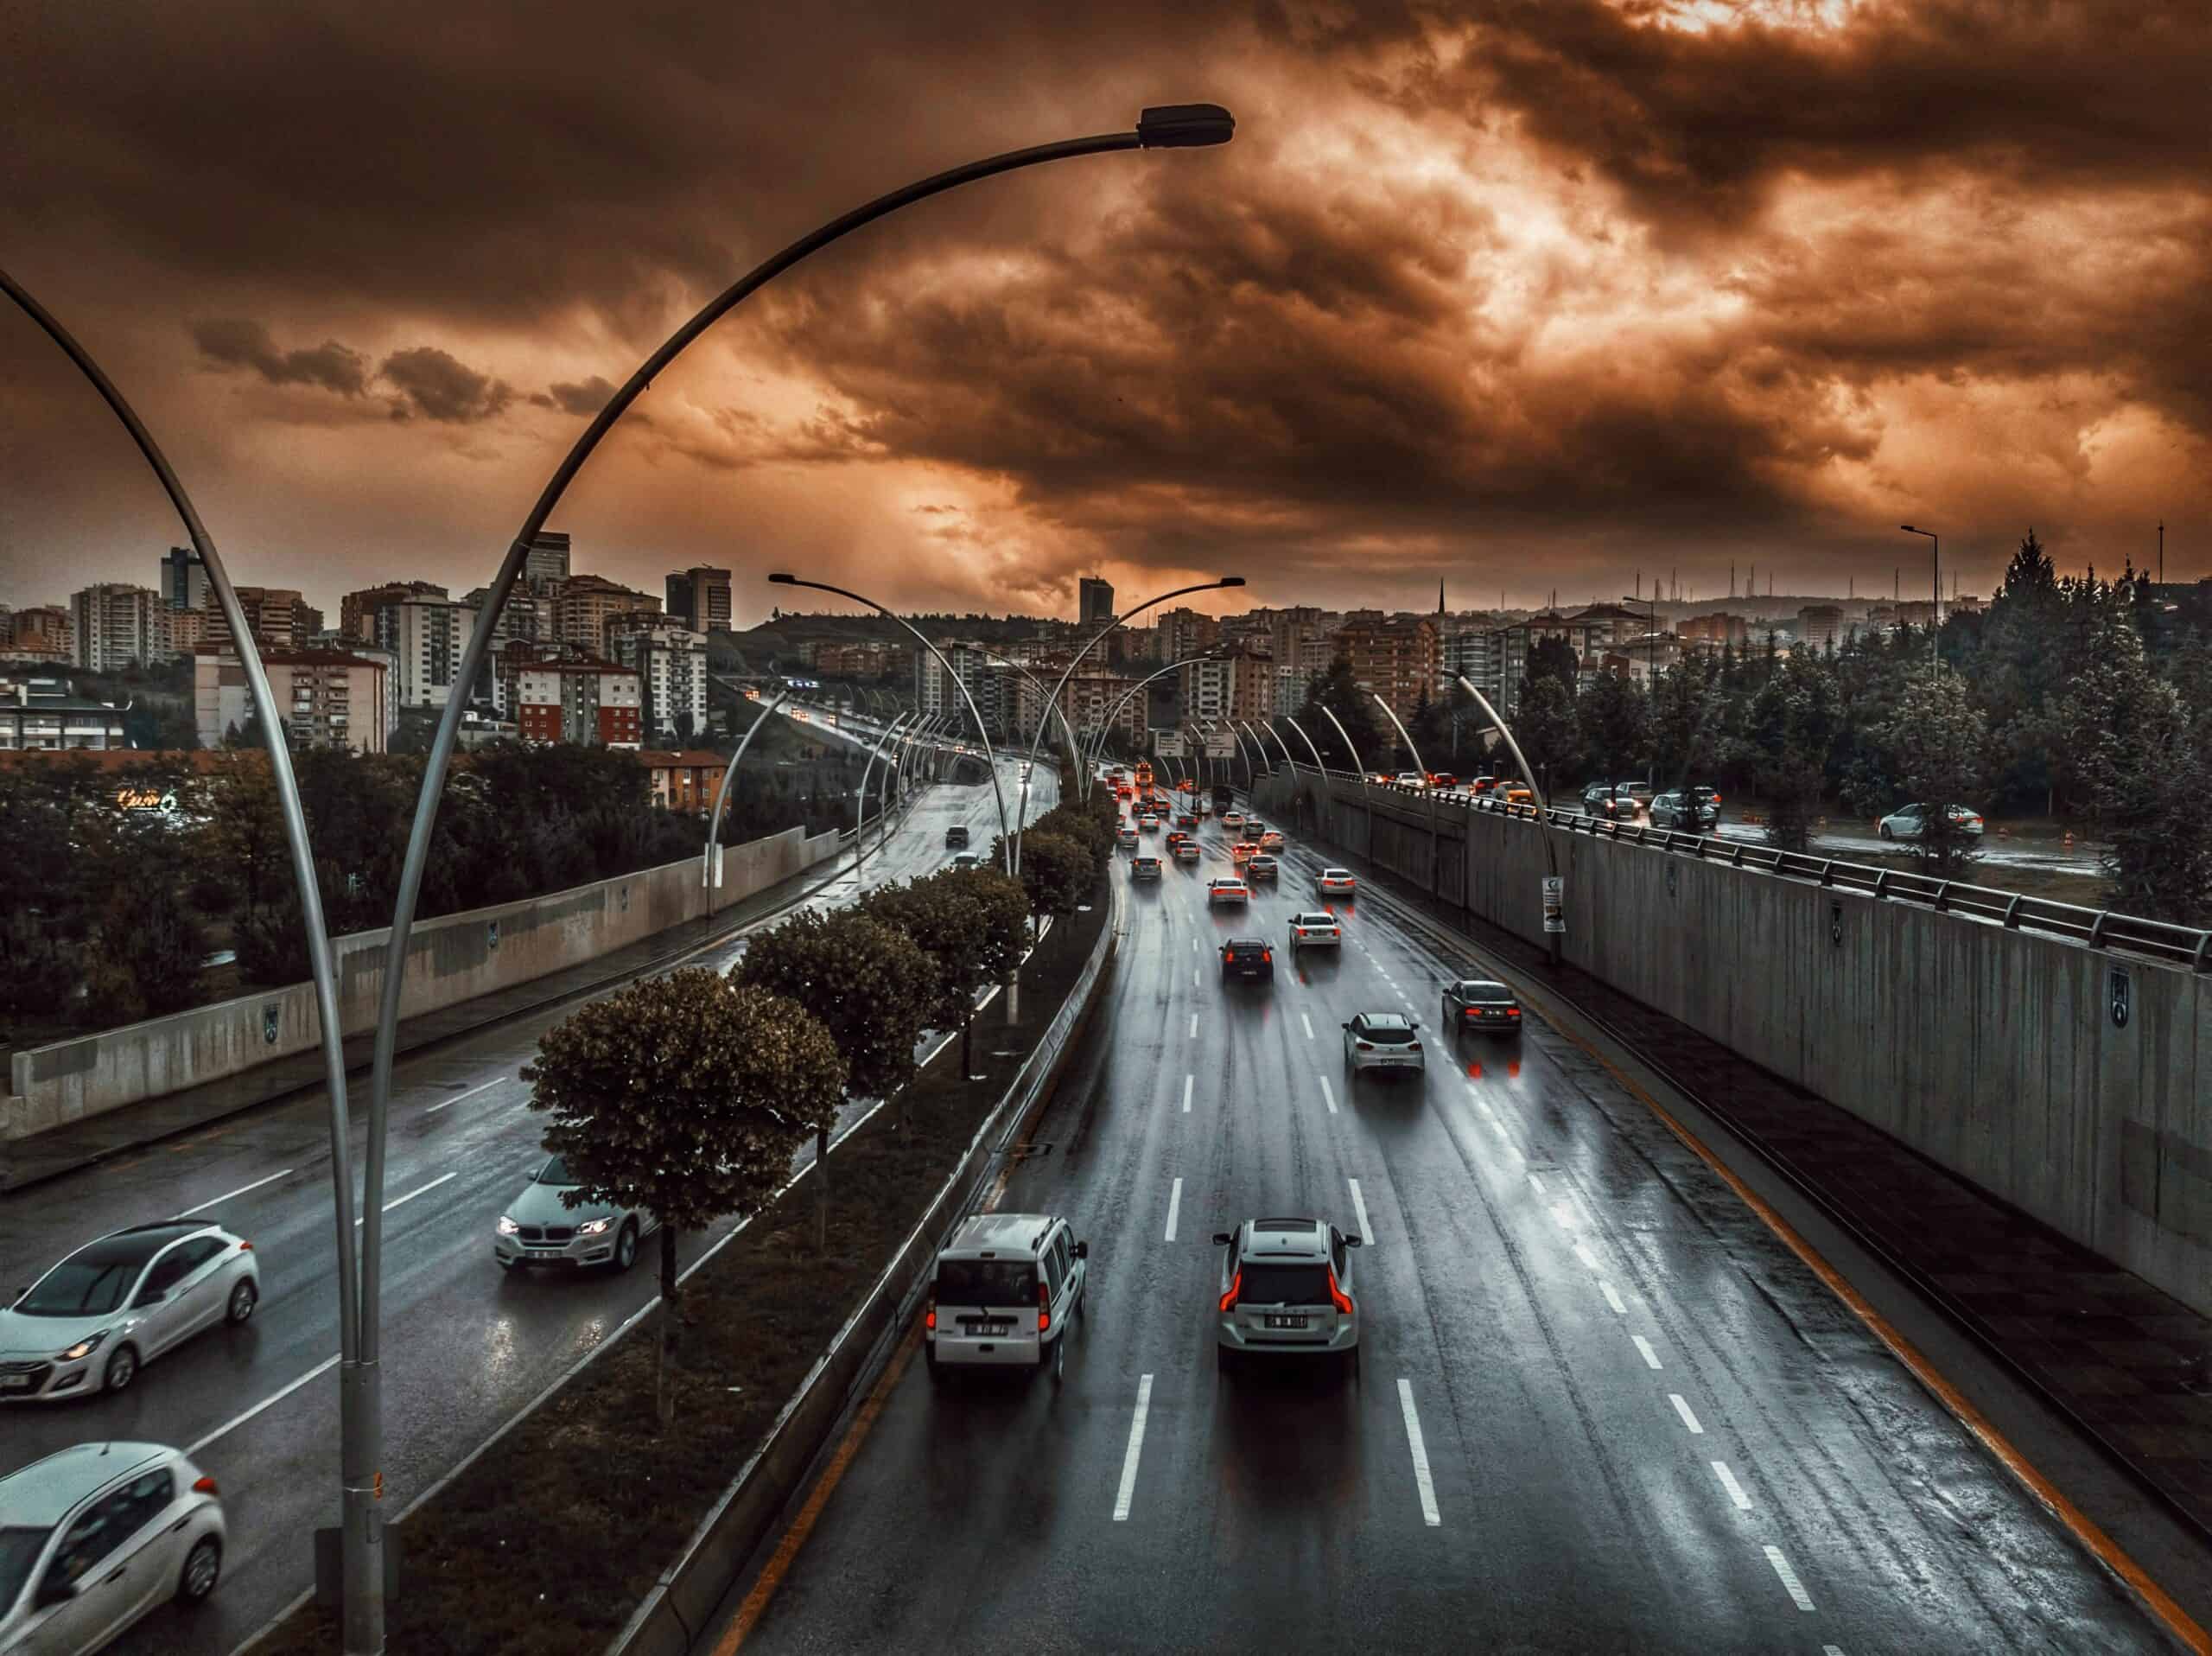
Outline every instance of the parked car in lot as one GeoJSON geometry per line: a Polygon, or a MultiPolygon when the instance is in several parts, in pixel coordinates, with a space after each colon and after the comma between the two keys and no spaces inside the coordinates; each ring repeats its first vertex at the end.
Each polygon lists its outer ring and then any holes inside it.
{"type": "Polygon", "coordinates": [[[1481,978],[1464,978],[1445,984],[1441,995],[1441,1029],[1451,1033],[1478,1033],[1495,1035],[1518,1036],[1522,1024],[1522,1010],[1510,989],[1503,984],[1481,978]]]}
{"type": "Polygon", "coordinates": [[[1248,1220],[1233,1232],[1214,1233],[1214,1245],[1223,1252],[1217,1283],[1217,1365],[1224,1372],[1241,1360],[1334,1355],[1352,1373],[1357,1373],[1361,1314],[1354,1295],[1351,1251],[1363,1245],[1363,1237],[1344,1232],[1325,1221],[1300,1218],[1248,1220]]]}
{"type": "Polygon", "coordinates": [[[145,1442],[81,1443],[43,1457],[0,1479],[0,1651],[26,1656],[75,1656],[98,1650],[171,1598],[194,1605],[211,1595],[220,1576],[227,1530],[216,1483],[179,1450],[145,1442]]]}
{"type": "Polygon", "coordinates": [[[1210,880],[1208,887],[1208,904],[1210,908],[1226,906],[1243,906],[1249,902],[1249,889],[1242,878],[1222,876],[1210,880]]]}
{"type": "Polygon", "coordinates": [[[1219,952],[1222,965],[1222,979],[1224,984],[1233,980],[1273,982],[1274,974],[1272,951],[1262,938],[1243,937],[1228,939],[1221,946],[1219,952]]]}
{"type": "Polygon", "coordinates": [[[1039,1371],[1051,1365],[1057,1381],[1064,1372],[1065,1334],[1075,1316],[1084,1312],[1087,1286],[1088,1243],[1076,1240],[1066,1220],[1040,1213],[992,1213],[969,1217],[939,1252],[924,1315],[925,1361],[933,1382],[951,1367],[1012,1367],[1039,1371]]]}
{"type": "Polygon", "coordinates": [[[1356,895],[1357,881],[1351,871],[1340,868],[1328,867],[1322,869],[1316,881],[1317,889],[1326,898],[1350,898],[1356,895]]]}
{"type": "Polygon", "coordinates": [[[1649,818],[1652,827],[1681,830],[1704,831],[1717,825],[1719,815],[1719,806],[1685,791],[1671,790],[1655,796],[1649,807],[1649,818]]]}
{"type": "Polygon", "coordinates": [[[1162,865],[1160,857],[1151,855],[1141,855],[1131,858],[1130,876],[1132,882],[1159,882],[1162,876],[1162,865]]]}
{"type": "Polygon", "coordinates": [[[1425,1059],[1417,1022],[1395,1012],[1360,1013],[1343,1024],[1345,1061],[1354,1080],[1368,1070],[1387,1073],[1424,1073],[1425,1059]]]}
{"type": "MultiPolygon", "coordinates": [[[[1882,818],[1878,825],[1878,838],[1890,841],[1908,842],[1919,840],[1926,835],[1930,808],[1923,803],[1912,803],[1882,818]]],[[[1967,837],[1980,837],[1986,828],[1981,815],[1967,807],[1954,805],[1948,807],[1948,817],[1955,830],[1967,837]]]]}
{"type": "Polygon", "coordinates": [[[130,1226],[86,1244],[60,1260],[0,1313],[0,1402],[55,1401],[125,1390],[143,1365],[194,1335],[223,1324],[242,1325],[251,1318],[260,1295],[258,1264],[251,1244],[208,1220],[187,1219],[130,1226]]]}
{"type": "Polygon", "coordinates": [[[1247,858],[1245,864],[1246,879],[1253,883],[1266,882],[1271,884],[1278,884],[1280,864],[1274,856],[1255,853],[1247,858]]]}
{"type": "Polygon", "coordinates": [[[1294,959],[1308,948],[1341,949],[1342,927],[1333,916],[1325,912],[1311,911],[1292,914],[1289,923],[1289,946],[1294,959]]]}
{"type": "Polygon", "coordinates": [[[625,1272],[634,1264],[640,1239],[658,1229],[658,1220],[647,1211],[592,1201],[571,1207],[563,1201],[563,1193],[576,1189],[578,1182],[561,1156],[550,1156],[496,1221],[493,1245],[495,1258],[503,1270],[532,1267],[576,1268],[603,1265],[625,1272]]]}

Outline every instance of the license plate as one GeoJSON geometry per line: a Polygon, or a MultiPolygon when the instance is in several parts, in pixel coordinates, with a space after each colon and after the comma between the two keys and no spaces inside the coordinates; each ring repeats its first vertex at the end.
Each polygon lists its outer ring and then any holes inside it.
{"type": "Polygon", "coordinates": [[[0,1390],[29,1390],[33,1378],[26,1374],[0,1375],[0,1390]]]}
{"type": "Polygon", "coordinates": [[[1002,1337],[1011,1333],[1011,1325],[1010,1322],[963,1323],[963,1332],[976,1337],[1002,1337]]]}
{"type": "Polygon", "coordinates": [[[1269,1329],[1305,1329],[1310,1325],[1307,1316],[1269,1314],[1263,1316],[1263,1327],[1269,1329]]]}

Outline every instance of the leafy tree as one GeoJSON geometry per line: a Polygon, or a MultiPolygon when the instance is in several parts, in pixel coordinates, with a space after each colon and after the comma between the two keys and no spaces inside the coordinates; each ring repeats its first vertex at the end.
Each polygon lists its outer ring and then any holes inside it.
{"type": "MultiPolygon", "coordinates": [[[[1531,682],[1524,691],[1517,717],[1514,719],[1514,733],[1532,770],[1537,774],[1549,801],[1555,777],[1563,782],[1582,763],[1574,696],[1555,677],[1548,675],[1531,682]]],[[[1503,773],[1510,773],[1513,767],[1510,750],[1503,750],[1494,756],[1503,773]]]]}
{"type": "Polygon", "coordinates": [[[1024,836],[1020,877],[1031,912],[1039,916],[1071,914],[1095,888],[1098,867],[1085,846],[1061,834],[1032,832],[1024,836]]]}
{"type": "MultiPolygon", "coordinates": [[[[891,1098],[903,1090],[917,1073],[914,1050],[931,1007],[936,970],[923,951],[906,933],[865,914],[847,910],[829,914],[804,908],[775,927],[754,936],[728,976],[732,984],[753,986],[785,997],[807,1010],[829,1031],[846,1064],[845,1094],[848,1100],[891,1098]]],[[[821,1123],[817,1137],[817,1243],[826,1245],[829,1131],[833,1120],[821,1123]]]]}
{"type": "Polygon", "coordinates": [[[1782,660],[1751,701],[1746,741],[1754,757],[1753,772],[1759,792],[1770,804],[1766,842],[1782,850],[1802,852],[1808,849],[1811,826],[1836,728],[1835,692],[1832,668],[1821,660],[1800,653],[1782,660]]]}
{"type": "Polygon", "coordinates": [[[1897,780],[1907,799],[1923,802],[1926,809],[1923,834],[1910,847],[1941,877],[1958,877],[1976,860],[1975,841],[1949,818],[1951,806],[1968,804],[1979,796],[1986,780],[1989,743],[1986,718],[1972,701],[1965,679],[1956,672],[1923,671],[1905,689],[1885,740],[1897,763],[1897,780]]]}
{"type": "Polygon", "coordinates": [[[1370,694],[1357,685],[1348,657],[1339,656],[1309,681],[1306,703],[1297,717],[1332,768],[1358,770],[1382,760],[1385,746],[1381,716],[1370,694]],[[1320,711],[1324,706],[1336,716],[1358,752],[1348,754],[1335,728],[1320,711]]]}
{"type": "Polygon", "coordinates": [[[1605,780],[1621,780],[1643,764],[1649,751],[1649,702],[1643,690],[1625,675],[1600,672],[1589,688],[1578,696],[1575,704],[1579,744],[1587,762],[1598,769],[1605,780]]]}
{"type": "Polygon", "coordinates": [[[1016,969],[1026,938],[1028,907],[1021,886],[993,869],[945,869],[925,878],[871,890],[857,905],[859,911],[904,932],[931,960],[936,973],[926,1027],[939,1030],[960,1029],[963,1039],[963,1074],[972,1074],[972,1023],[976,996],[1016,969]]]}
{"type": "Polygon", "coordinates": [[[275,788],[264,754],[243,751],[226,755],[207,781],[208,818],[200,854],[209,865],[226,870],[237,887],[250,923],[287,881],[288,849],[275,788]]]}
{"type": "Polygon", "coordinates": [[[101,924],[100,959],[108,974],[93,987],[105,1022],[121,1022],[177,1011],[196,1002],[202,967],[209,952],[207,936],[198,920],[186,906],[168,870],[150,859],[137,863],[131,873],[112,889],[101,924]]]}
{"type": "Polygon", "coordinates": [[[709,970],[688,969],[644,980],[581,1008],[539,1038],[537,1060],[519,1073],[534,1088],[529,1106],[550,1116],[543,1147],[563,1158],[579,1185],[564,1203],[604,1202],[645,1208],[661,1220],[659,1347],[655,1415],[664,1426],[673,1418],[676,1402],[669,1373],[677,1300],[677,1232],[705,1228],[728,1213],[752,1215],[764,1209],[787,1180],[791,1159],[806,1135],[833,1121],[846,1079],[846,1065],[827,1029],[796,1003],[755,986],[732,987],[709,970]]]}
{"type": "Polygon", "coordinates": [[[1525,653],[1525,673],[1529,686],[1546,676],[1558,680],[1571,701],[1580,687],[1580,660],[1572,645],[1564,637],[1548,636],[1538,640],[1525,653]]]}

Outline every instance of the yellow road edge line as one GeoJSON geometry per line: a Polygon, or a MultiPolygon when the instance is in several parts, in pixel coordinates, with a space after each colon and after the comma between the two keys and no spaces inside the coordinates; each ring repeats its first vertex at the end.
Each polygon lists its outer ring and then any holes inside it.
{"type": "Polygon", "coordinates": [[[1930,1361],[1852,1285],[1777,1212],[1714,1156],[1706,1144],[1660,1102],[1580,1034],[1563,1027],[1554,1013],[1545,1021],[1605,1069],[1711,1169],[1940,1402],[2077,1541],[2126,1585],[2159,1621],[2193,1653],[2212,1656],[2211,1637],[2134,1560],[2032,1465],[1930,1361]]]}

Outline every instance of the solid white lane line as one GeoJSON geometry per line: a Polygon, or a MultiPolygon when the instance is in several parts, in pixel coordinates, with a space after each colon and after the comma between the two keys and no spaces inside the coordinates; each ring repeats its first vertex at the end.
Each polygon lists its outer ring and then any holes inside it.
{"type": "Polygon", "coordinates": [[[1194,1079],[1193,1075],[1186,1074],[1183,1093],[1182,1111],[1187,1113],[1191,1111],[1192,1101],[1194,1079]]]}
{"type": "Polygon", "coordinates": [[[1601,1289],[1611,1308],[1616,1314],[1625,1315],[1627,1308],[1613,1284],[1609,1280],[1600,1279],[1601,1289]]]}
{"type": "Polygon", "coordinates": [[[1113,1515],[1114,1522],[1126,1521],[1130,1510],[1145,1430],[1154,1377],[1147,1373],[1141,1376],[1113,1515]]]}
{"type": "Polygon", "coordinates": [[[1845,1656],[1845,1653],[1837,1646],[1830,1644],[1822,1646],[1822,1656],[1845,1656]]]}
{"type": "Polygon", "coordinates": [[[1431,1526],[1440,1525],[1440,1520],[1429,1462],[1409,1379],[1402,1377],[1397,1382],[1414,1471],[1416,1487],[1425,1523],[1431,1526]]]}
{"type": "Polygon", "coordinates": [[[516,1078],[506,1076],[501,1076],[447,1099],[429,1106],[423,1113],[435,1113],[516,1078]]]}
{"type": "Polygon", "coordinates": [[[1194,987],[1203,986],[1199,967],[1193,965],[1193,980],[1194,987]]]}
{"type": "Polygon", "coordinates": [[[1173,1179],[1164,1238],[1166,1242],[1173,1242],[1176,1239],[1177,1226],[1183,1180],[1179,1178],[1173,1179]]]}
{"type": "MultiPolygon", "coordinates": [[[[382,1211],[387,1213],[398,1207],[457,1177],[457,1171],[448,1173],[384,1204],[382,1211]]],[[[364,1221],[357,1217],[355,1222],[358,1226],[364,1221]]]]}
{"type": "Polygon", "coordinates": [[[1326,1077],[1318,1077],[1328,1112],[1333,1114],[1338,1113],[1338,1107],[1331,1084],[1326,1077]]]}
{"type": "Polygon", "coordinates": [[[233,1198],[287,1176],[294,1169],[287,1168],[182,1211],[174,1217],[180,1219],[192,1216],[233,1198]]]}
{"type": "Polygon", "coordinates": [[[1528,1182],[1540,1200],[1545,1199],[1548,1194],[1539,1175],[1531,1170],[1527,1175],[1528,1182]]]}
{"type": "Polygon", "coordinates": [[[1750,1510],[1752,1503],[1725,1462],[1716,1460],[1711,1462],[1712,1468],[1738,1510],[1750,1510]]]}
{"type": "Polygon", "coordinates": [[[1194,1012],[1190,1016],[1189,1034],[1191,1038],[1196,1038],[1198,1032],[1198,1015],[1194,1012]]]}
{"type": "Polygon", "coordinates": [[[1306,1037],[1310,1041],[1315,1038],[1313,1026],[1307,1015],[1301,1010],[1300,1016],[1306,1037]]]}
{"type": "Polygon", "coordinates": [[[1586,1244],[1577,1243],[1574,1250],[1577,1256],[1585,1267],[1594,1271],[1598,1269],[1598,1263],[1591,1251],[1586,1244]]]}
{"type": "Polygon", "coordinates": [[[1643,1335],[1632,1335],[1632,1341],[1649,1368],[1656,1370],[1661,1369],[1662,1366],[1649,1341],[1643,1335]]]}
{"type": "Polygon", "coordinates": [[[1669,1399],[1688,1431],[1694,1435],[1702,1435],[1703,1429],[1687,1401],[1681,1394],[1669,1393],[1669,1399]]]}
{"type": "Polygon", "coordinates": [[[271,1395],[223,1424],[188,1446],[186,1455],[193,1455],[287,1397],[340,1363],[340,1356],[334,1354],[271,1395]]]}
{"type": "Polygon", "coordinates": [[[1374,1238],[1358,1180],[1348,1179],[1351,1195],[1359,1228],[1359,1233],[1364,1241],[1371,1244],[1374,1238]]]}
{"type": "Polygon", "coordinates": [[[1789,1561],[1778,1547],[1769,1545],[1764,1547],[1764,1551],[1778,1576],[1800,1610],[1808,1614],[1815,1609],[1813,1602],[1789,1561]]]}

